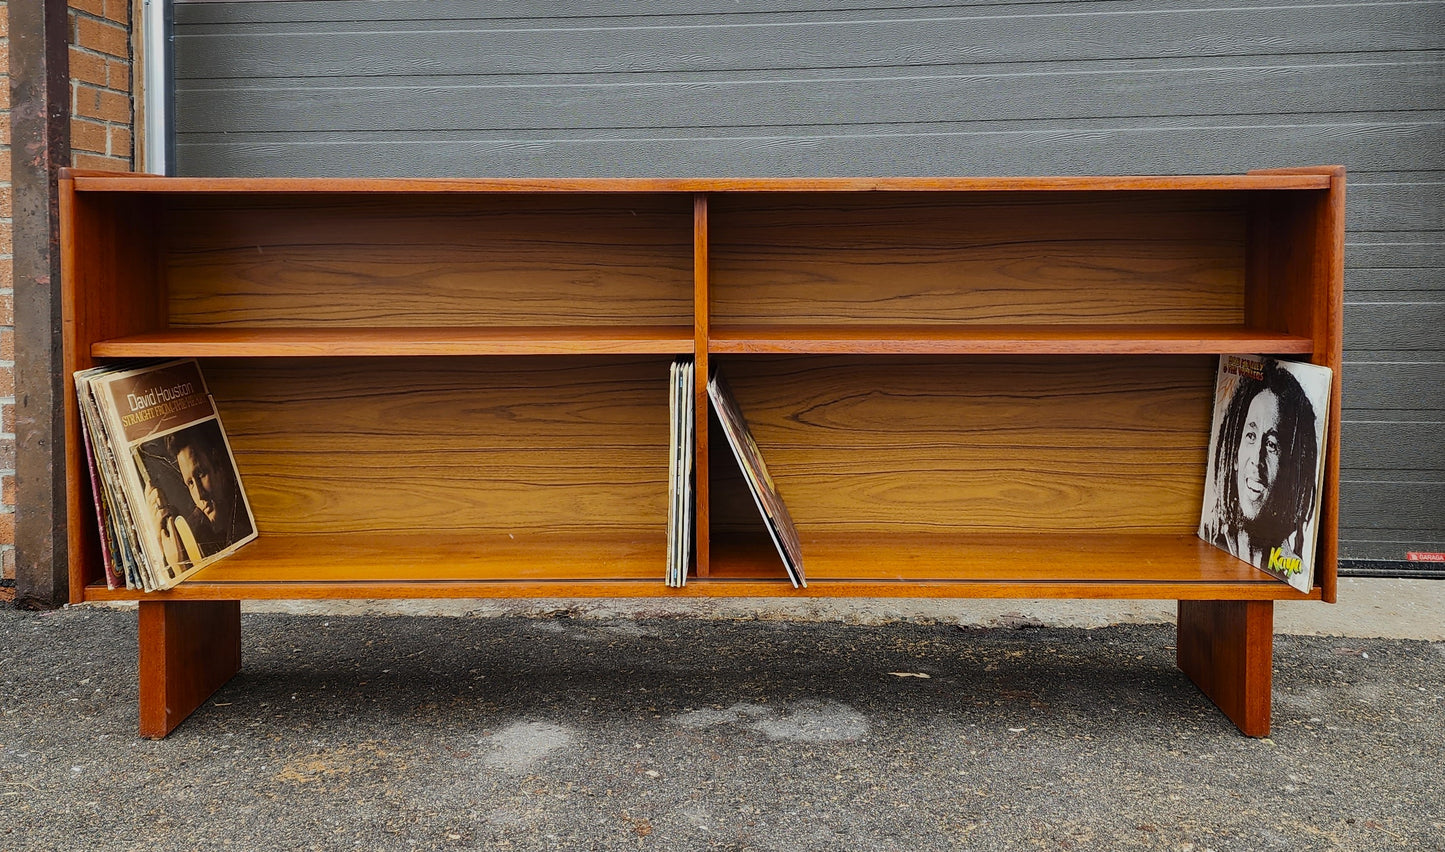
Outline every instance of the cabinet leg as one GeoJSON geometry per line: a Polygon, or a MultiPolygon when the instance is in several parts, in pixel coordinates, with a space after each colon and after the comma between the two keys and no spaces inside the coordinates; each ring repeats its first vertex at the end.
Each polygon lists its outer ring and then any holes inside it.
{"type": "Polygon", "coordinates": [[[1254,737],[1268,736],[1270,727],[1272,671],[1273,601],[1178,601],[1177,664],[1244,734],[1254,737]]]}
{"type": "Polygon", "coordinates": [[[139,605],[139,683],[140,735],[149,738],[163,738],[240,670],[240,601],[142,601],[139,605]]]}

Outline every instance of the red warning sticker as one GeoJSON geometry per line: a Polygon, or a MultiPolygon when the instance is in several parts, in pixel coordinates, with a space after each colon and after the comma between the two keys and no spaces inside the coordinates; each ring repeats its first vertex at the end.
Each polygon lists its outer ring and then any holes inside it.
{"type": "Polygon", "coordinates": [[[1414,562],[1438,562],[1445,563],[1445,553],[1435,552],[1407,552],[1407,560],[1414,562]]]}

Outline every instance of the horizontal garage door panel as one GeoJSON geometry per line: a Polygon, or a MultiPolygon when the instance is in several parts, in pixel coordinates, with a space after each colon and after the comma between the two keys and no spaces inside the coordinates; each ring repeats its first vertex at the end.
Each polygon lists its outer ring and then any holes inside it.
{"type": "Polygon", "coordinates": [[[1328,3],[1269,0],[1091,0],[990,4],[873,0],[869,2],[625,0],[609,3],[442,0],[225,2],[175,3],[175,163],[181,174],[356,176],[785,176],[1237,173],[1257,168],[1342,163],[1348,170],[1341,553],[1355,559],[1400,559],[1406,550],[1445,549],[1445,335],[1445,2],[1328,3]]]}
{"type": "Polygon", "coordinates": [[[1433,50],[1441,47],[1439,35],[1430,31],[1439,14],[1427,4],[1396,3],[1383,6],[1319,5],[1279,8],[1083,3],[1016,4],[970,8],[857,9],[801,15],[749,13],[718,14],[714,3],[700,13],[641,17],[611,14],[605,17],[497,17],[491,3],[472,5],[491,17],[476,20],[455,7],[391,2],[366,5],[315,3],[309,18],[292,21],[265,18],[272,4],[184,4],[176,46],[178,60],[216,77],[242,78],[509,74],[604,74],[661,72],[725,73],[839,68],[920,67],[994,62],[1017,63],[1070,59],[1083,61],[1360,52],[1433,50]],[[216,5],[229,5],[246,14],[218,15],[216,5]],[[317,39],[317,20],[326,20],[326,39],[317,39]],[[356,11],[392,18],[355,18],[356,11]]]}

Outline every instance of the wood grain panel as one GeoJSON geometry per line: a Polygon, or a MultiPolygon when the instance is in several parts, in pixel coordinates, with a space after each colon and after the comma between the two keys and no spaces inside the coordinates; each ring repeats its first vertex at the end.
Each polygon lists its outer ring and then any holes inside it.
{"type": "Polygon", "coordinates": [[[835,195],[746,197],[728,196],[715,201],[711,242],[713,314],[715,324],[1038,323],[1069,324],[1236,324],[1242,321],[1245,221],[1241,198],[1228,193],[1173,193],[1159,196],[927,195],[878,198],[835,195]]]}
{"type": "Polygon", "coordinates": [[[534,355],[551,355],[692,353],[694,346],[693,330],[685,326],[592,326],[573,326],[376,328],[370,327],[285,328],[223,327],[168,329],[164,331],[133,335],[96,342],[91,351],[97,357],[298,357],[534,355]]]}
{"type": "MultiPolygon", "coordinates": [[[[1251,280],[1247,289],[1248,309],[1252,322],[1259,323],[1263,317],[1269,327],[1312,336],[1316,342],[1310,362],[1330,368],[1338,380],[1343,366],[1343,312],[1346,174],[1343,166],[1312,166],[1261,171],[1266,174],[1328,174],[1332,181],[1329,190],[1294,194],[1288,200],[1269,194],[1278,204],[1256,206],[1285,212],[1287,219],[1271,221],[1267,229],[1275,241],[1288,241],[1289,247],[1272,246],[1266,268],[1270,281],[1251,280]],[[1261,296],[1260,286],[1269,287],[1270,297],[1261,296]]],[[[1332,603],[1336,601],[1339,527],[1340,523],[1340,436],[1342,416],[1342,382],[1331,382],[1322,466],[1323,481],[1318,522],[1318,547],[1315,584],[1322,589],[1322,599],[1332,603]]],[[[1261,253],[1257,246],[1251,248],[1251,275],[1258,277],[1257,256],[1261,253]]]]}
{"type": "Polygon", "coordinates": [[[141,601],[138,620],[139,650],[139,731],[142,737],[163,738],[237,673],[241,664],[240,600],[184,601],[163,601],[149,598],[141,601]]]}
{"type": "Polygon", "coordinates": [[[177,326],[352,326],[691,325],[692,217],[687,197],[636,195],[590,196],[324,196],[175,197],[162,220],[171,242],[166,267],[171,293],[171,323],[177,326]]]}
{"type": "Polygon", "coordinates": [[[856,325],[852,324],[721,326],[711,330],[709,348],[716,353],[877,354],[1001,354],[1005,355],[1202,354],[1238,353],[1310,354],[1315,342],[1309,338],[1244,327],[1220,325],[1025,325],[960,323],[947,325],[856,325]]]}
{"type": "Polygon", "coordinates": [[[487,530],[514,533],[572,529],[663,528],[666,516],[667,358],[621,360],[556,358],[420,359],[395,360],[208,361],[207,376],[229,434],[262,535],[346,531],[393,531],[417,538],[419,547],[436,530],[487,530]]]}
{"type": "MultiPolygon", "coordinates": [[[[962,582],[966,581],[1039,583],[1051,581],[1080,584],[1134,582],[1149,584],[1178,584],[1227,583],[1282,587],[1278,590],[1291,591],[1284,583],[1190,534],[1080,534],[1061,540],[1057,537],[990,533],[948,533],[885,535],[828,535],[803,539],[808,583],[838,581],[962,582]]],[[[754,531],[720,538],[713,545],[717,579],[749,579],[784,576],[775,549],[765,534],[754,531]]]]}
{"type": "Polygon", "coordinates": [[[102,557],[84,450],[78,438],[81,431],[73,373],[97,365],[90,351],[93,342],[115,336],[153,331],[164,327],[167,321],[164,281],[156,272],[157,255],[153,200],[134,196],[102,196],[75,192],[73,179],[60,182],[63,227],[61,237],[61,332],[63,353],[60,378],[68,441],[63,450],[66,473],[67,535],[71,602],[80,603],[86,584],[103,576],[102,557]]]}
{"type": "MultiPolygon", "coordinates": [[[[660,584],[665,539],[655,531],[603,532],[585,535],[531,534],[512,537],[499,533],[441,533],[424,549],[392,536],[369,534],[279,535],[259,539],[235,555],[194,575],[197,583],[312,582],[536,581],[653,580],[660,584]]],[[[1067,543],[1034,536],[940,534],[917,536],[833,536],[806,541],[810,581],[992,581],[1098,583],[1106,582],[1179,583],[1225,582],[1285,586],[1280,581],[1191,535],[1094,535],[1073,536],[1067,543]]],[[[783,578],[773,547],[761,533],[716,542],[716,580],[783,578]]]]}
{"type": "Polygon", "coordinates": [[[1246,736],[1266,737],[1270,730],[1272,671],[1273,603],[1268,601],[1219,600],[1213,601],[1181,601],[1178,606],[1177,631],[1177,665],[1246,736]]]}
{"type": "Polygon", "coordinates": [[[414,546],[403,537],[370,533],[280,534],[260,539],[232,557],[206,569],[191,579],[203,583],[311,582],[336,583],[345,582],[528,581],[569,581],[580,584],[590,581],[628,579],[651,581],[662,587],[665,570],[666,541],[663,526],[655,525],[631,530],[592,529],[572,534],[551,532],[439,531],[428,537],[425,547],[414,546]]]}
{"type": "MultiPolygon", "coordinates": [[[[806,589],[793,589],[783,576],[770,543],[755,536],[727,540],[714,549],[720,577],[694,579],[684,588],[668,588],[660,580],[664,539],[657,533],[534,537],[514,540],[498,535],[436,536],[432,547],[416,548],[399,536],[349,535],[274,536],[260,540],[170,591],[145,596],[149,601],[302,598],[628,597],[665,598],[761,596],[799,597],[1076,598],[1294,600],[1319,599],[1319,590],[1306,595],[1191,536],[1077,536],[1062,542],[1038,536],[953,536],[834,538],[811,549],[815,574],[806,589]]],[[[92,587],[88,597],[99,600],[135,600],[141,593],[92,587]]]]}
{"type": "Polygon", "coordinates": [[[306,193],[316,197],[337,195],[364,202],[362,196],[421,195],[510,195],[521,198],[529,194],[566,204],[566,196],[610,194],[648,195],[735,192],[758,193],[870,192],[1094,192],[1143,191],[1150,192],[1326,189],[1330,184],[1330,176],[1308,173],[1213,175],[1134,174],[1116,175],[978,177],[974,176],[742,177],[669,178],[665,177],[571,177],[550,175],[536,178],[480,177],[293,177],[263,176],[239,177],[171,177],[159,182],[155,175],[67,169],[79,192],[156,192],[167,196],[276,195],[306,193]]]}
{"type": "Polygon", "coordinates": [[[708,341],[711,333],[710,256],[709,194],[699,192],[694,198],[694,397],[694,447],[693,490],[694,516],[693,539],[695,543],[693,569],[697,577],[707,577],[709,573],[710,508],[711,450],[708,383],[711,373],[708,341]]]}
{"type": "MultiPolygon", "coordinates": [[[[377,581],[276,581],[237,583],[201,583],[189,581],[168,592],[147,596],[165,600],[229,600],[241,595],[249,600],[344,599],[418,599],[657,598],[790,597],[799,599],[820,598],[1041,599],[1320,600],[1318,590],[1305,596],[1280,583],[1208,581],[1178,583],[1131,580],[1091,582],[1059,581],[968,580],[902,581],[812,581],[806,589],[793,589],[787,579],[711,580],[703,577],[680,589],[668,587],[654,579],[567,581],[543,580],[377,581]]],[[[140,593],[89,586],[87,600],[106,601],[138,600],[140,593]]]]}
{"type": "MultiPolygon", "coordinates": [[[[1210,357],[1025,359],[925,358],[867,358],[719,358],[793,517],[804,535],[899,531],[1018,532],[1087,531],[1183,533],[1198,528],[1215,365],[1210,357]]],[[[713,478],[713,526],[731,529],[757,527],[756,513],[734,480],[721,476],[713,478]]]]}

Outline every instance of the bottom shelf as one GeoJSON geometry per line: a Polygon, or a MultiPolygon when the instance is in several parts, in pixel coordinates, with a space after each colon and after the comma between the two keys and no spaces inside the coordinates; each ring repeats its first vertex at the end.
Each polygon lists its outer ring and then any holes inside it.
{"type": "Polygon", "coordinates": [[[92,584],[85,589],[86,600],[405,598],[743,597],[1124,598],[1142,599],[1295,600],[1320,598],[1320,589],[1304,594],[1190,535],[941,535],[803,540],[808,588],[792,589],[772,545],[760,535],[713,540],[710,577],[691,579],[684,589],[669,588],[663,583],[665,540],[660,530],[579,535],[431,534],[265,536],[168,592],[150,594],[92,584]]]}
{"type": "MultiPolygon", "coordinates": [[[[1306,595],[1191,534],[1056,534],[1052,535],[982,534],[810,538],[805,534],[802,541],[808,588],[799,592],[818,595],[1054,598],[1231,599],[1319,599],[1318,588],[1306,595]]],[[[782,567],[770,541],[761,536],[713,542],[709,581],[720,583],[743,582],[781,575],[782,567]]]]}

